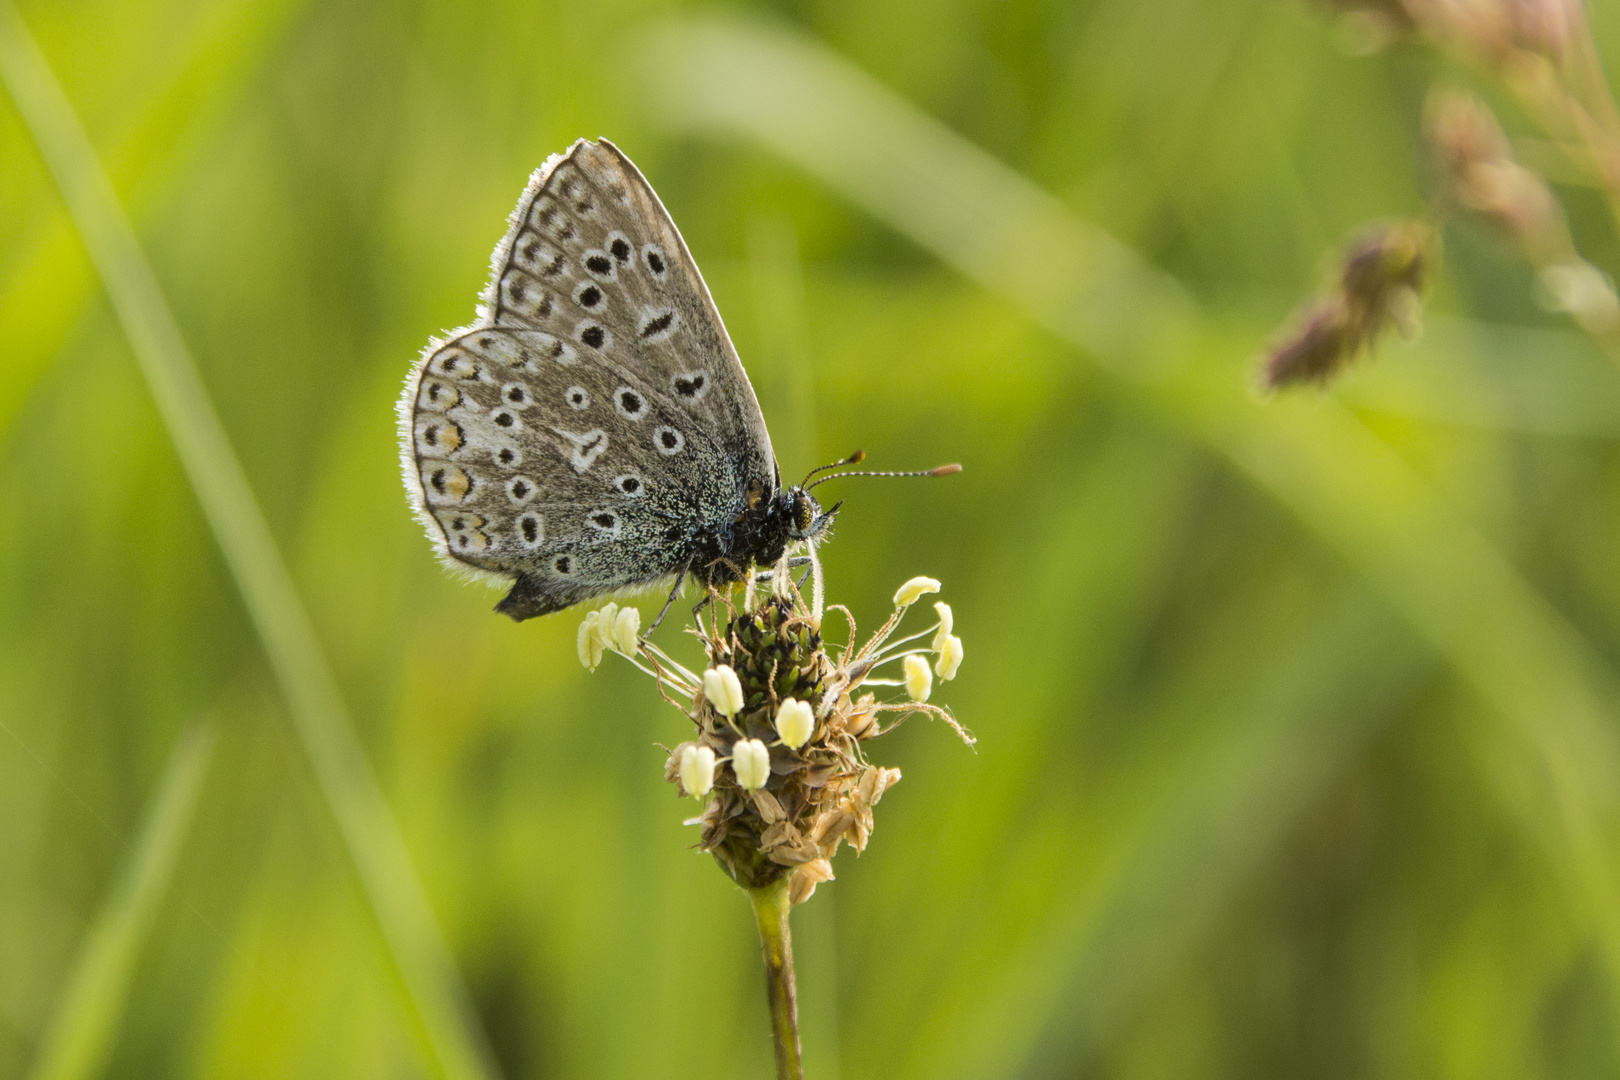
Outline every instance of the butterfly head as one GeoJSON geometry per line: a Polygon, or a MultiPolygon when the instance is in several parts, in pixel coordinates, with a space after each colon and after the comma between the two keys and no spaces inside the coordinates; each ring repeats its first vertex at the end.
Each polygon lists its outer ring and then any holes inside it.
{"type": "Polygon", "coordinates": [[[842,502],[824,512],[816,499],[801,487],[794,486],[782,494],[789,511],[789,537],[794,540],[814,540],[821,536],[831,524],[842,502]]]}

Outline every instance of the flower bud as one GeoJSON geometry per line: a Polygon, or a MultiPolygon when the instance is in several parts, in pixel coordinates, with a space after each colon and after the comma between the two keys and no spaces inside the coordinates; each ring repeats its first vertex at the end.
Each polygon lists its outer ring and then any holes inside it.
{"type": "Polygon", "coordinates": [[[917,576],[907,581],[895,594],[894,601],[895,607],[905,607],[914,603],[923,595],[927,593],[936,593],[940,591],[941,583],[937,580],[923,576],[917,576]]]}
{"type": "Polygon", "coordinates": [[[640,643],[639,638],[640,614],[637,608],[628,606],[621,609],[614,620],[609,635],[613,647],[626,656],[634,656],[638,652],[640,643]]]}
{"type": "Polygon", "coordinates": [[[933,675],[925,658],[917,654],[912,654],[904,658],[905,687],[908,694],[915,702],[926,702],[931,691],[933,675]]]}
{"type": "Polygon", "coordinates": [[[704,671],[703,684],[705,697],[720,714],[728,718],[735,716],[742,709],[744,701],[741,686],[735,671],[727,665],[720,665],[704,671]]]}
{"type": "Polygon", "coordinates": [[[784,745],[796,750],[807,742],[813,733],[815,725],[815,718],[810,704],[790,697],[782,701],[775,722],[775,727],[784,745]]]}
{"type": "Polygon", "coordinates": [[[577,638],[577,648],[580,661],[587,670],[594,671],[599,664],[603,653],[603,643],[598,630],[601,614],[595,610],[587,613],[580,625],[577,638]]]}
{"type": "Polygon", "coordinates": [[[953,627],[953,614],[949,605],[942,601],[934,604],[935,609],[939,616],[940,624],[930,647],[936,652],[942,652],[945,641],[951,634],[953,627]]]}
{"type": "Polygon", "coordinates": [[[715,775],[716,758],[713,750],[706,746],[687,745],[684,749],[680,763],[680,774],[681,784],[687,794],[700,798],[706,795],[712,789],[715,775]]]}
{"type": "Polygon", "coordinates": [[[738,784],[746,790],[756,790],[764,786],[770,775],[770,762],[769,753],[764,743],[756,739],[745,739],[737,742],[733,748],[732,765],[738,784]]]}
{"type": "Polygon", "coordinates": [[[935,666],[935,671],[942,681],[950,681],[954,678],[963,657],[963,646],[960,638],[955,636],[948,636],[939,652],[939,658],[935,666]]]}

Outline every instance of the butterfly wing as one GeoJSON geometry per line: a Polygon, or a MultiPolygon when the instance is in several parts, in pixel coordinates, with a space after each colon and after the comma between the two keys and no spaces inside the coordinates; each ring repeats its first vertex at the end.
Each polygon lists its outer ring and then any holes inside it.
{"type": "Polygon", "coordinates": [[[499,609],[519,619],[554,611],[605,592],[655,583],[685,569],[693,532],[734,520],[748,495],[775,490],[774,460],[757,400],[696,266],[672,221],[639,171],[611,143],[581,141],[534,173],[492,258],[493,276],[473,325],[431,344],[409,379],[400,404],[402,463],[418,514],[441,555],[457,567],[515,582],[499,609]]]}

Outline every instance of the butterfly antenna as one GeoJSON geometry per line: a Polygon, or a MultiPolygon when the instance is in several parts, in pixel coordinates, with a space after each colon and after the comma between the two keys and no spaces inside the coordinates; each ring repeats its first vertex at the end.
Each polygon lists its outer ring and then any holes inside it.
{"type": "Polygon", "coordinates": [[[811,484],[806,485],[804,489],[808,491],[821,484],[831,480],[848,477],[932,477],[949,475],[962,471],[962,465],[953,463],[939,466],[929,470],[909,471],[854,471],[835,473],[825,476],[811,484]]]}
{"type": "Polygon", "coordinates": [[[828,470],[859,463],[864,460],[865,454],[864,450],[857,450],[846,458],[811,470],[801,482],[801,488],[810,481],[810,479],[818,474],[828,470]]]}

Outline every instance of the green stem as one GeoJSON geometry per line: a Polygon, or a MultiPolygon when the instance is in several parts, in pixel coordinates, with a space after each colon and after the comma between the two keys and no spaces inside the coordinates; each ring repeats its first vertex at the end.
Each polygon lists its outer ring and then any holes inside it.
{"type": "Polygon", "coordinates": [[[788,875],[784,875],[777,882],[749,891],[760,935],[765,965],[767,1000],[770,1011],[778,1080],[803,1080],[789,920],[788,875]]]}

